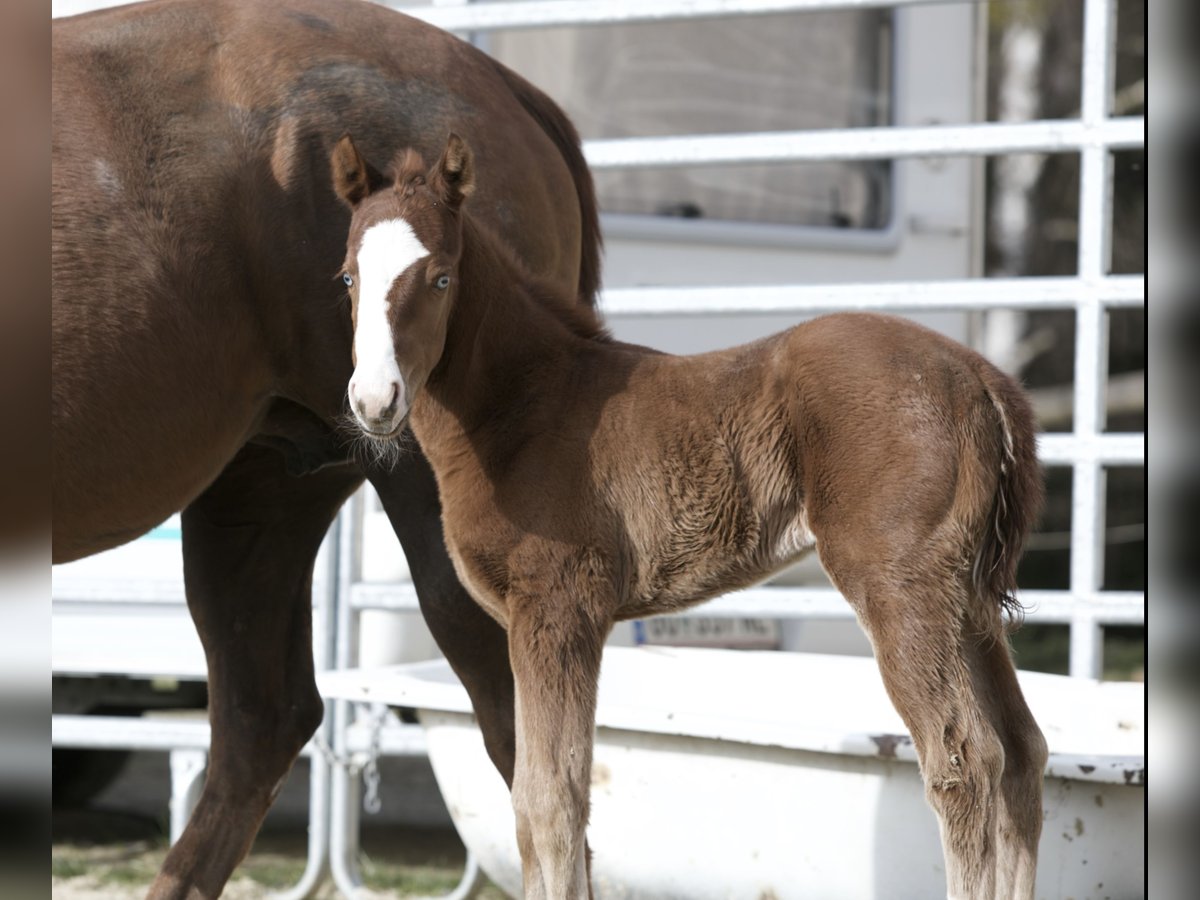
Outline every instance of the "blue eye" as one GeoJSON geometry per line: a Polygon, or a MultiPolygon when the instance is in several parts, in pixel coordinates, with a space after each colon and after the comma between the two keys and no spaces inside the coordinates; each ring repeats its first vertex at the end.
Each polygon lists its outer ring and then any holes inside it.
{"type": "Polygon", "coordinates": [[[450,285],[450,277],[447,275],[442,275],[436,280],[435,285],[439,290],[444,290],[450,285]]]}
{"type": "Polygon", "coordinates": [[[354,280],[352,275],[348,273],[344,273],[342,277],[344,284],[348,287],[352,287],[354,283],[354,280]]]}

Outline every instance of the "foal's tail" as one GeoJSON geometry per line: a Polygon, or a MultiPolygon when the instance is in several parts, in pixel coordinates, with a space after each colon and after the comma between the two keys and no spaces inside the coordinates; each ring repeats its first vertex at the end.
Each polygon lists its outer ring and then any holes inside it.
{"type": "Polygon", "coordinates": [[[496,60],[492,60],[497,71],[521,104],[558,148],[571,174],[577,193],[581,218],[581,238],[578,295],[580,301],[594,308],[599,295],[602,245],[598,208],[593,179],[582,151],[580,138],[573,124],[562,109],[540,90],[496,60]]]}
{"type": "Polygon", "coordinates": [[[1001,430],[1001,455],[1000,475],[988,520],[973,568],[972,574],[976,595],[982,599],[998,602],[1011,621],[1018,624],[1025,611],[1015,597],[1017,565],[1025,542],[1040,511],[1043,499],[1043,480],[1036,453],[1035,422],[1029,400],[1014,380],[985,362],[979,371],[998,417],[1001,430]]]}

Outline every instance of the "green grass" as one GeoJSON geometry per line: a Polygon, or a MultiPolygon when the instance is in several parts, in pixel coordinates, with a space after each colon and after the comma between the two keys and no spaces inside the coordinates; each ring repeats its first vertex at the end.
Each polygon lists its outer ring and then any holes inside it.
{"type": "Polygon", "coordinates": [[[89,873],[90,867],[81,860],[62,856],[55,854],[52,858],[52,877],[66,879],[82,877],[89,873]]]}
{"type": "MultiPolygon", "coordinates": [[[[446,894],[458,885],[462,873],[462,864],[448,868],[443,865],[417,866],[409,865],[397,865],[363,858],[361,862],[363,878],[368,887],[402,896],[426,897],[446,894]]],[[[491,883],[477,896],[486,900],[505,900],[506,895],[491,883]]]]}
{"type": "Polygon", "coordinates": [[[237,871],[237,875],[251,880],[267,888],[274,890],[281,890],[298,883],[304,872],[306,864],[305,859],[298,857],[286,857],[275,853],[249,857],[237,871]]]}
{"type": "MultiPolygon", "coordinates": [[[[1021,669],[1059,674],[1069,674],[1069,628],[1064,625],[1045,625],[1025,624],[1013,634],[1011,639],[1017,667],[1021,669]]],[[[1106,680],[1144,680],[1145,668],[1145,630],[1141,627],[1109,627],[1104,629],[1102,678],[1106,680]]]]}
{"type": "MultiPolygon", "coordinates": [[[[413,829],[385,829],[380,832],[363,834],[370,851],[360,853],[360,865],[367,888],[401,898],[446,894],[457,885],[462,874],[465,854],[453,832],[413,829]]],[[[52,877],[59,883],[75,881],[85,896],[93,891],[110,896],[143,897],[167,852],[164,839],[130,840],[128,836],[111,836],[98,842],[61,840],[52,847],[52,877]]],[[[306,867],[307,836],[298,832],[262,835],[249,856],[233,875],[241,887],[238,896],[264,896],[298,884],[306,867]]],[[[506,895],[490,883],[479,896],[485,900],[505,900],[506,895]]],[[[321,898],[335,898],[336,892],[328,882],[320,892],[321,898]]]]}

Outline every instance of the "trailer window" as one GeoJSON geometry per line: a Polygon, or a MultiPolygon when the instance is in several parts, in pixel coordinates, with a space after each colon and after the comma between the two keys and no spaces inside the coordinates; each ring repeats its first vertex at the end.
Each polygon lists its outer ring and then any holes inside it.
{"type": "MultiPolygon", "coordinates": [[[[606,26],[573,27],[489,33],[479,42],[489,52],[549,93],[571,116],[585,139],[864,127],[892,122],[892,15],[890,11],[845,11],[606,26]]],[[[890,162],[832,162],[822,163],[689,167],[595,172],[603,212],[658,217],[859,229],[885,229],[891,218],[892,179],[890,162]]]]}

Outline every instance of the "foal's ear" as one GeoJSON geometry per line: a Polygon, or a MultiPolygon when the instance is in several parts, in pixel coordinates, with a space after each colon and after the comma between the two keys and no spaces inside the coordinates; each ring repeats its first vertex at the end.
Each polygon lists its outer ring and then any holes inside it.
{"type": "Polygon", "coordinates": [[[434,169],[437,188],[443,201],[452,208],[457,209],[466,198],[473,192],[475,185],[475,174],[473,156],[469,147],[463,139],[455,133],[451,133],[448,138],[447,145],[434,169]]]}
{"type": "Polygon", "coordinates": [[[345,134],[336,144],[331,155],[331,167],[334,189],[338,196],[351,207],[355,206],[383,184],[383,176],[362,157],[349,134],[345,134]]]}

